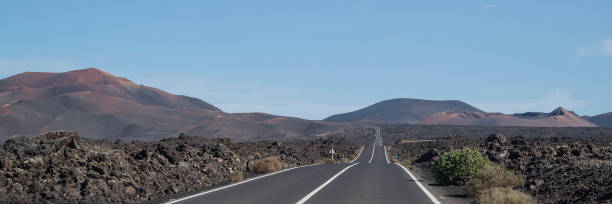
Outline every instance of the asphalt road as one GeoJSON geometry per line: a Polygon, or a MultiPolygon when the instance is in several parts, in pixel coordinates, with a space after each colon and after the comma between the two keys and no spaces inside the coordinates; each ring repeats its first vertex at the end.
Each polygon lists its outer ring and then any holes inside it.
{"type": "Polygon", "coordinates": [[[230,185],[185,197],[172,200],[169,203],[261,203],[335,203],[428,203],[440,203],[432,196],[428,196],[424,191],[404,168],[398,165],[389,163],[378,130],[372,145],[364,146],[358,158],[348,164],[322,164],[295,168],[230,185]]]}

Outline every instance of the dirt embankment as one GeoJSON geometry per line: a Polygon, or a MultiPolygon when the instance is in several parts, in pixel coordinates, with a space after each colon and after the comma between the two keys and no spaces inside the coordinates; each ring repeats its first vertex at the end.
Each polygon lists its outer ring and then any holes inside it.
{"type": "Polygon", "coordinates": [[[328,157],[327,151],[333,146],[336,152],[346,155],[352,155],[359,146],[347,140],[334,138],[293,142],[266,141],[234,143],[227,139],[211,139],[182,135],[177,138],[166,139],[156,142],[113,143],[108,141],[83,139],[73,132],[52,132],[35,138],[15,137],[7,141],[0,149],[0,200],[10,202],[43,203],[70,202],[136,202],[151,200],[227,183],[231,173],[248,171],[250,165],[256,160],[272,156],[277,158],[287,166],[296,166],[309,164],[328,157]]]}
{"type": "Polygon", "coordinates": [[[492,161],[503,164],[508,168],[526,176],[527,183],[520,189],[535,196],[540,202],[547,203],[600,203],[612,202],[612,139],[608,136],[581,138],[556,137],[550,138],[533,138],[515,137],[508,139],[504,136],[499,134],[495,134],[485,138],[456,138],[451,141],[447,140],[430,142],[410,143],[399,143],[392,146],[391,155],[398,155],[400,160],[407,160],[420,167],[431,168],[442,154],[454,148],[470,147],[475,148],[486,154],[492,161]]]}

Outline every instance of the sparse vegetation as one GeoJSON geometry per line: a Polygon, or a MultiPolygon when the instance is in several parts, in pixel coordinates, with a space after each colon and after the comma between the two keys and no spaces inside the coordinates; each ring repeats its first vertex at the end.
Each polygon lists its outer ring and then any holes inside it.
{"type": "Polygon", "coordinates": [[[349,162],[355,159],[359,156],[360,151],[362,151],[362,148],[364,147],[357,149],[355,149],[352,156],[351,157],[349,162]]]}
{"type": "Polygon", "coordinates": [[[406,160],[402,161],[400,161],[399,164],[403,165],[405,167],[410,169],[414,169],[414,166],[412,165],[412,161],[406,160]]]}
{"type": "Polygon", "coordinates": [[[243,173],[240,171],[234,171],[230,173],[229,177],[229,181],[232,182],[236,182],[240,181],[244,179],[243,173]]]}
{"type": "Polygon", "coordinates": [[[325,159],[321,159],[316,161],[315,163],[328,164],[334,164],[339,163],[338,160],[333,160],[329,158],[325,159]]]}
{"type": "Polygon", "coordinates": [[[485,190],[479,195],[477,199],[477,203],[484,204],[533,204],[537,203],[535,199],[531,196],[522,192],[508,188],[493,187],[485,190]]]}
{"type": "Polygon", "coordinates": [[[476,150],[469,148],[457,149],[444,153],[440,159],[432,169],[434,176],[440,183],[447,184],[459,184],[468,181],[473,176],[480,172],[490,161],[479,152],[476,150]]]}
{"type": "Polygon", "coordinates": [[[390,157],[390,162],[393,163],[399,163],[399,160],[394,157],[390,157]]]}
{"type": "Polygon", "coordinates": [[[485,166],[483,170],[474,175],[468,183],[466,187],[468,195],[472,197],[476,197],[478,203],[487,204],[495,204],[499,203],[506,204],[515,204],[513,203],[521,204],[536,203],[535,199],[530,195],[513,189],[511,188],[525,184],[525,179],[522,175],[518,175],[498,164],[490,164],[485,166]]]}
{"type": "Polygon", "coordinates": [[[325,164],[336,164],[349,163],[358,156],[361,148],[354,150],[352,155],[350,157],[339,158],[337,157],[334,159],[329,158],[329,157],[316,160],[314,163],[325,164]]]}
{"type": "MultiPolygon", "coordinates": [[[[413,164],[412,166],[413,160],[400,160],[391,155],[389,155],[389,161],[392,163],[397,163],[405,167],[410,169],[414,169],[414,168],[413,164]]],[[[391,154],[391,146],[387,146],[387,150],[388,154],[391,154]]]]}
{"type": "Polygon", "coordinates": [[[252,165],[250,166],[252,171],[259,174],[270,173],[278,171],[282,169],[283,169],[283,165],[277,157],[269,157],[254,161],[252,165]]]}
{"type": "Polygon", "coordinates": [[[316,161],[315,162],[315,163],[330,164],[335,164],[350,163],[351,160],[347,159],[349,158],[335,159],[328,158],[324,159],[320,159],[316,161]]]}
{"type": "Polygon", "coordinates": [[[470,196],[475,197],[479,196],[480,194],[488,189],[497,187],[502,188],[511,188],[517,186],[523,185],[525,182],[525,178],[521,175],[517,175],[510,170],[505,168],[501,165],[497,164],[492,164],[490,165],[486,165],[483,170],[478,173],[468,182],[467,187],[467,192],[470,196]]]}

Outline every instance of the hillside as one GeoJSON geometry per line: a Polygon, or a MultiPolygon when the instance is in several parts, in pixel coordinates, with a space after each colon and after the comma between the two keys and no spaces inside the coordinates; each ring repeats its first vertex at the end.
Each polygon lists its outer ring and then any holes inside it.
{"type": "Polygon", "coordinates": [[[421,120],[426,118],[436,113],[447,111],[456,111],[460,112],[464,111],[469,112],[482,112],[481,110],[463,102],[455,100],[438,101],[432,100],[413,99],[405,98],[400,98],[396,99],[386,100],[356,111],[331,116],[325,119],[325,121],[340,122],[350,122],[362,120],[369,120],[382,121],[394,123],[403,123],[414,124],[421,120]]]}
{"type": "Polygon", "coordinates": [[[125,78],[117,77],[98,69],[91,68],[61,73],[27,72],[0,80],[0,142],[15,134],[34,136],[49,130],[67,129],[80,132],[83,136],[94,139],[155,140],[177,135],[183,133],[208,137],[227,137],[237,139],[276,138],[295,138],[336,129],[339,125],[321,121],[310,121],[297,118],[276,116],[263,113],[251,113],[231,114],[223,112],[211,104],[195,98],[171,94],[158,89],[136,84],[125,78]]]}
{"type": "Polygon", "coordinates": [[[587,120],[599,126],[604,127],[612,127],[612,112],[608,112],[610,113],[606,113],[590,117],[587,118],[587,120]]]}
{"type": "Polygon", "coordinates": [[[573,112],[564,109],[560,107],[549,113],[540,113],[532,112],[510,115],[498,113],[470,112],[462,112],[454,111],[437,113],[419,122],[419,124],[426,125],[465,125],[488,126],[517,126],[540,127],[595,127],[598,126],[580,117],[573,112]]]}

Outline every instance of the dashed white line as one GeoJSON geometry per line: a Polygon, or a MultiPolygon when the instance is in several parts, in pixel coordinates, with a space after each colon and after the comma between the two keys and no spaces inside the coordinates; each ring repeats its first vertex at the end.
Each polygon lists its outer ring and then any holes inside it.
{"type": "Polygon", "coordinates": [[[348,163],[353,163],[354,162],[358,159],[364,148],[363,146],[362,146],[359,153],[358,153],[357,157],[354,157],[356,158],[351,161],[348,163]]]}
{"type": "Polygon", "coordinates": [[[181,198],[176,199],[172,199],[165,203],[166,204],[171,204],[180,202],[189,199],[207,194],[217,191],[232,187],[238,185],[252,181],[265,177],[269,176],[288,171],[299,168],[307,167],[312,166],[319,165],[321,164],[312,164],[310,165],[300,166],[291,168],[276,172],[259,176],[236,183],[224,186],[214,189],[199,193],[189,196],[181,198]]]}
{"type": "Polygon", "coordinates": [[[430,199],[434,204],[441,204],[440,201],[439,201],[423,186],[411,172],[402,165],[395,163],[397,165],[401,167],[405,172],[409,174],[409,175],[421,189],[430,199]]]}
{"type": "Polygon", "coordinates": [[[345,168],[336,174],[320,186],[313,191],[308,194],[296,203],[297,204],[302,204],[304,203],[318,192],[324,188],[324,187],[330,183],[337,177],[343,173],[351,167],[357,164],[359,164],[359,162],[357,162],[345,168]]]}
{"type": "Polygon", "coordinates": [[[374,144],[373,147],[372,154],[370,159],[368,163],[371,163],[372,162],[375,150],[376,144],[374,144]]]}

